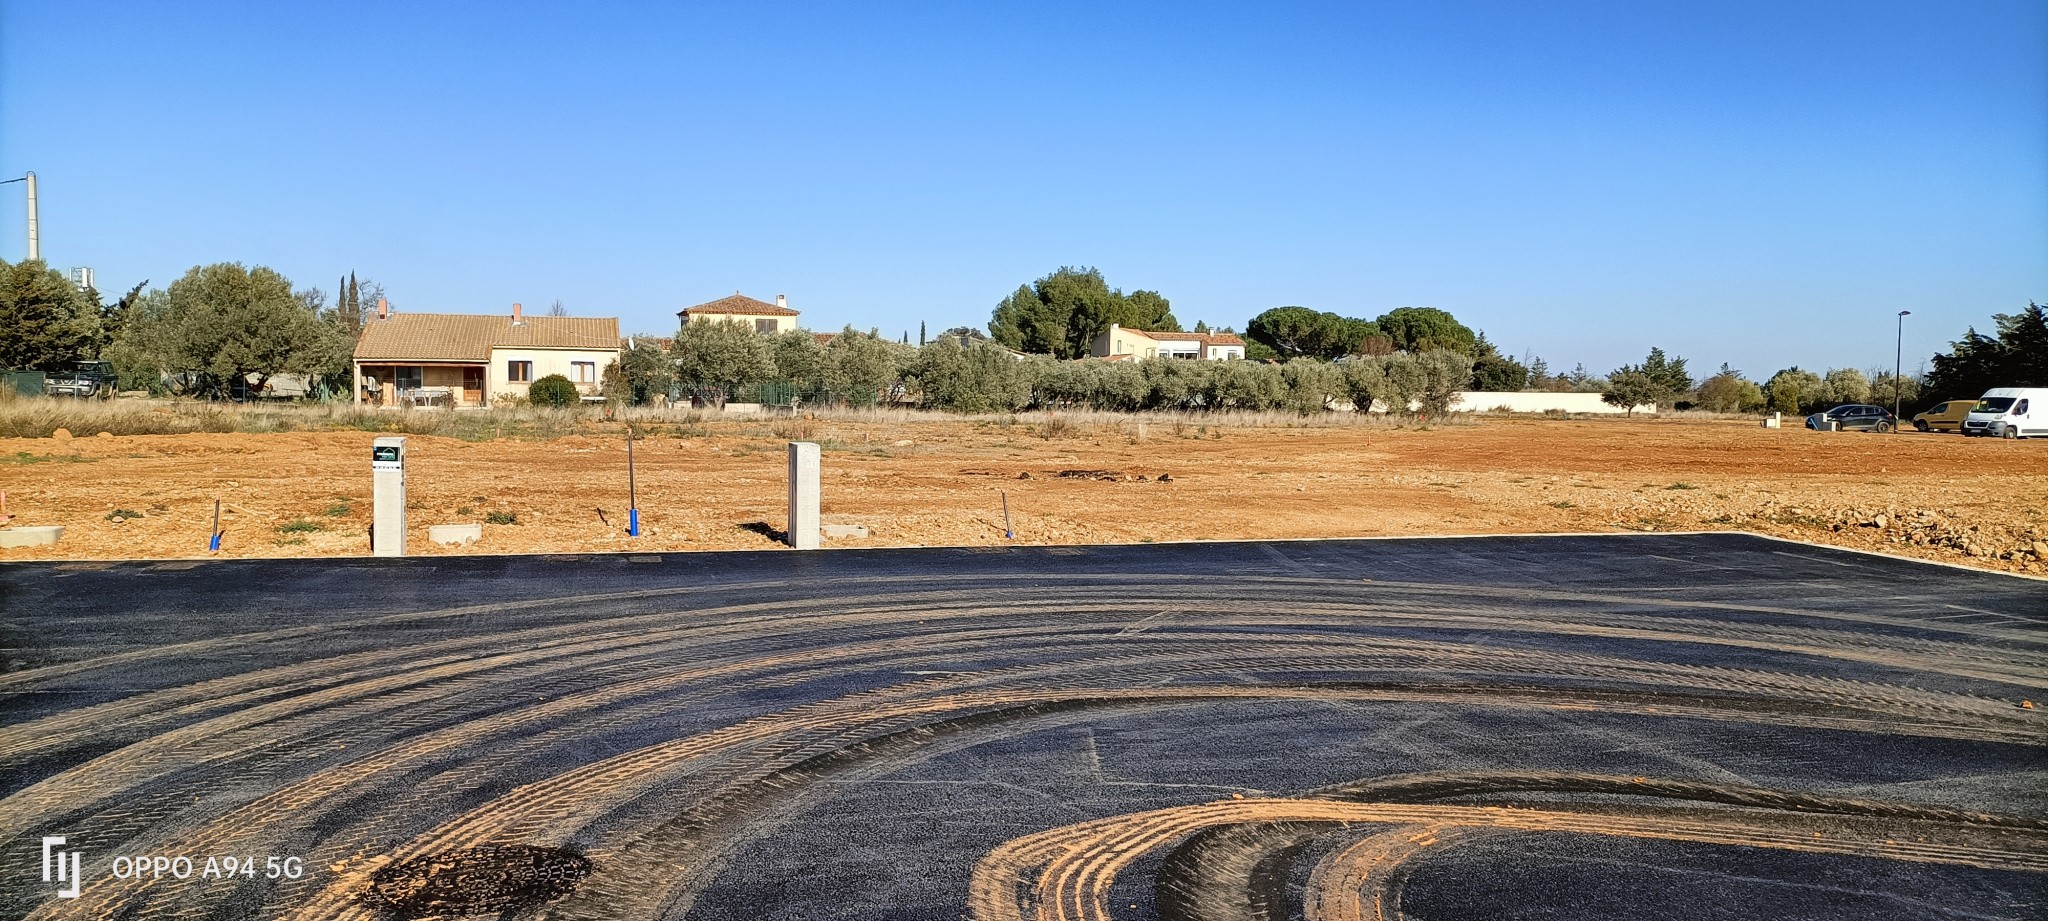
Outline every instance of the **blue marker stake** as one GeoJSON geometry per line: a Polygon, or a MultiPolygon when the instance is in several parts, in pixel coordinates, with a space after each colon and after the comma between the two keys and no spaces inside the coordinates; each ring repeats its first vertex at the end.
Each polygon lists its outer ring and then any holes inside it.
{"type": "Polygon", "coordinates": [[[220,503],[217,499],[214,508],[213,523],[208,548],[210,552],[219,552],[222,534],[219,527],[220,503]]]}
{"type": "Polygon", "coordinates": [[[629,426],[628,433],[629,502],[629,536],[637,537],[640,533],[637,508],[636,485],[633,458],[633,433],[629,426]]]}
{"type": "Polygon", "coordinates": [[[1006,539],[1015,540],[1015,535],[1011,523],[1010,514],[1007,505],[1007,498],[1006,491],[998,491],[1002,498],[1003,510],[1005,522],[1005,533],[1006,539]]]}

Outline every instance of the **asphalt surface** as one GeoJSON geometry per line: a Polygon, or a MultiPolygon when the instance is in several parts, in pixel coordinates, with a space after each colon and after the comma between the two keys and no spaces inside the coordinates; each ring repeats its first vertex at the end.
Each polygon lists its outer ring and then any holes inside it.
{"type": "Polygon", "coordinates": [[[0,565],[0,918],[930,919],[2039,918],[2048,910],[2048,583],[1735,535],[1618,535],[1048,548],[0,565]],[[84,868],[80,898],[40,876],[42,836],[64,836],[84,868]],[[136,872],[135,858],[171,858],[163,872],[136,872]]]}

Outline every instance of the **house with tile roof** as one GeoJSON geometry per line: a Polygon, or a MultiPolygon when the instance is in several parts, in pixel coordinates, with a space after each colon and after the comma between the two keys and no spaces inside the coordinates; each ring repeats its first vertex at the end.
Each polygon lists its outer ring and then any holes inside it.
{"type": "Polygon", "coordinates": [[[353,355],[356,404],[486,406],[493,400],[509,396],[524,397],[532,381],[556,373],[568,378],[586,398],[597,398],[603,370],[618,359],[622,347],[617,318],[525,317],[520,303],[507,315],[393,313],[381,302],[376,316],[366,323],[353,355]]]}
{"type": "Polygon", "coordinates": [[[1149,331],[1112,325],[1091,344],[1091,356],[1119,360],[1142,360],[1154,358],[1175,358],[1209,360],[1229,360],[1245,358],[1245,344],[1243,338],[1231,333],[1197,333],[1149,331]]]}
{"type": "Polygon", "coordinates": [[[745,296],[736,291],[734,295],[683,309],[677,313],[681,324],[708,322],[738,322],[764,334],[776,334],[797,328],[800,312],[789,308],[786,295],[778,295],[775,305],[745,296]]]}

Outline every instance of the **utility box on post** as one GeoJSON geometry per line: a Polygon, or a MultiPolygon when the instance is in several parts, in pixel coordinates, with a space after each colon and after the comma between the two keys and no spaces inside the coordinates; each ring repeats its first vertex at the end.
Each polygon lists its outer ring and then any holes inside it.
{"type": "Polygon", "coordinates": [[[405,556],[406,545],[405,438],[393,436],[374,438],[372,453],[373,485],[373,511],[372,548],[374,556],[385,557],[405,556]]]}

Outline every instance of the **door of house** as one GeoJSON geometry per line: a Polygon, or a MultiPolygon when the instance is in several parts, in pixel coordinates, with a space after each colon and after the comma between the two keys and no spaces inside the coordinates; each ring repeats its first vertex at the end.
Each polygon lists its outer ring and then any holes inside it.
{"type": "Polygon", "coordinates": [[[483,398],[485,368],[465,367],[463,371],[463,403],[471,405],[481,405],[483,398]]]}

